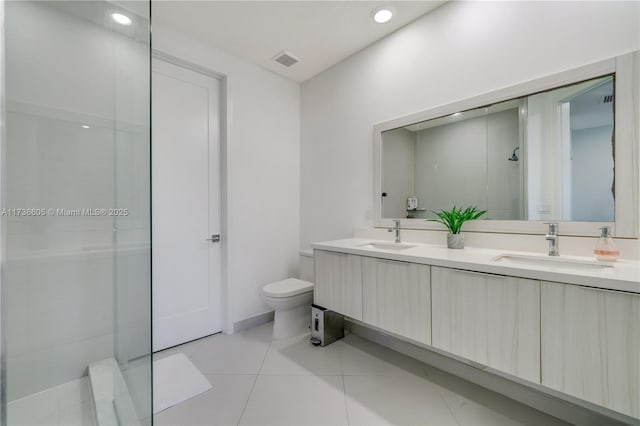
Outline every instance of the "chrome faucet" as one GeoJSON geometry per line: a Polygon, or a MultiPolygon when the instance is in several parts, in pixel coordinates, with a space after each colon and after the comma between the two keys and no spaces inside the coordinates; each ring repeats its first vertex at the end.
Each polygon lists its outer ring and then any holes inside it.
{"type": "Polygon", "coordinates": [[[558,223],[546,223],[548,226],[548,231],[545,237],[546,240],[549,241],[549,249],[548,256],[560,256],[559,251],[558,234],[558,223]]]}
{"type": "Polygon", "coordinates": [[[389,228],[388,231],[389,232],[395,231],[395,243],[401,243],[400,230],[400,222],[402,222],[398,219],[393,220],[393,221],[395,224],[394,228],[389,228]]]}

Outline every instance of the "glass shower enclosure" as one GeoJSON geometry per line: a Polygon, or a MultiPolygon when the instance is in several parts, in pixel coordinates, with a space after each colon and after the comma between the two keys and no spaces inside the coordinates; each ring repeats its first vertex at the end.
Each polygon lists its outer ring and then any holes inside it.
{"type": "Polygon", "coordinates": [[[2,303],[2,425],[89,425],[95,424],[152,425],[150,178],[150,10],[149,1],[2,1],[4,17],[4,71],[1,167],[2,303]]]}

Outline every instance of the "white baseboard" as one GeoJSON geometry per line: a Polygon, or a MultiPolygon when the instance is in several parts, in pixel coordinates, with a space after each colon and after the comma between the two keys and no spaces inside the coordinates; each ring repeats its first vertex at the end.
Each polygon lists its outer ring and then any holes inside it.
{"type": "Polygon", "coordinates": [[[233,325],[233,332],[235,333],[267,323],[274,320],[274,313],[275,312],[272,311],[261,314],[235,322],[233,325]]]}

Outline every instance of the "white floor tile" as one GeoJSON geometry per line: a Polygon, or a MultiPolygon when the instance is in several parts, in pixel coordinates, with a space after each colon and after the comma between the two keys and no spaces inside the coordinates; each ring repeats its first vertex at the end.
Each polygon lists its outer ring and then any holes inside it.
{"type": "Polygon", "coordinates": [[[93,426],[95,417],[93,406],[90,401],[91,396],[87,376],[64,384],[9,403],[7,408],[8,424],[12,425],[29,425],[33,426],[42,425],[50,426],[59,425],[66,425],[70,426],[81,425],[93,426]]]}
{"type": "MultiPolygon", "coordinates": [[[[143,416],[143,413],[148,413],[149,417],[152,411],[150,394],[151,378],[152,374],[151,367],[151,360],[149,356],[145,356],[134,361],[130,361],[121,371],[123,377],[127,385],[130,397],[139,416],[143,416]]],[[[142,424],[150,424],[141,421],[142,424]]]]}
{"type": "Polygon", "coordinates": [[[309,341],[310,336],[308,333],[288,339],[274,341],[271,345],[259,374],[292,375],[342,375],[340,357],[340,350],[341,346],[339,342],[323,348],[314,346],[309,341]]]}
{"type": "Polygon", "coordinates": [[[156,360],[160,359],[179,353],[183,353],[188,356],[196,350],[205,341],[216,337],[219,335],[214,335],[201,339],[200,339],[187,343],[157,352],[153,353],[153,359],[156,360]]]}
{"type": "Polygon", "coordinates": [[[264,375],[258,377],[243,414],[240,420],[240,425],[275,425],[280,426],[293,425],[297,426],[312,425],[328,426],[333,425],[347,425],[347,419],[342,376],[276,376],[264,375]]]}
{"type": "Polygon", "coordinates": [[[407,374],[411,375],[424,376],[423,364],[418,361],[404,355],[361,338],[355,335],[351,334],[335,344],[340,343],[342,367],[344,375],[394,375],[407,374]]]}
{"type": "Polygon", "coordinates": [[[229,335],[224,335],[220,334],[203,339],[187,354],[192,361],[203,374],[257,374],[259,371],[270,344],[241,334],[229,335]]]}
{"type": "Polygon", "coordinates": [[[67,406],[59,411],[58,424],[61,426],[92,426],[96,424],[95,416],[92,403],[87,401],[78,404],[67,406]]]}
{"type": "Polygon", "coordinates": [[[568,424],[558,419],[496,393],[425,364],[424,369],[429,380],[439,386],[441,394],[457,420],[463,426],[496,426],[519,425],[537,426],[541,425],[550,426],[567,426],[568,424]]]}
{"type": "Polygon", "coordinates": [[[252,339],[267,343],[271,343],[273,339],[272,337],[273,331],[273,322],[269,322],[246,330],[244,330],[239,332],[234,335],[241,336],[252,339]]]}
{"type": "Polygon", "coordinates": [[[308,341],[308,335],[282,340],[272,340],[272,322],[230,336],[216,335],[161,353],[161,357],[184,352],[208,378],[214,387],[211,391],[164,411],[155,417],[155,424],[180,426],[197,425],[293,425],[375,425],[450,425],[499,426],[507,425],[546,426],[567,425],[557,419],[357,336],[352,335],[324,348],[313,347],[308,341]]]}
{"type": "Polygon", "coordinates": [[[255,375],[206,375],[213,387],[211,390],[166,410],[160,413],[154,417],[154,424],[160,426],[221,425],[236,425],[239,419],[255,380],[255,375]]]}
{"type": "Polygon", "coordinates": [[[9,419],[8,424],[12,426],[58,426],[58,411],[53,414],[49,415],[45,417],[26,419],[9,419]]]}
{"type": "Polygon", "coordinates": [[[496,395],[496,400],[491,407],[480,404],[472,400],[455,395],[446,394],[442,395],[461,426],[522,426],[526,425],[535,426],[543,425],[548,426],[563,426],[568,424],[560,420],[547,415],[534,409],[522,405],[503,397],[496,395]]]}
{"type": "Polygon", "coordinates": [[[12,425],[21,425],[33,423],[36,424],[42,424],[39,420],[50,419],[57,419],[57,415],[59,410],[58,393],[49,390],[19,399],[8,403],[7,410],[8,423],[12,425]]]}
{"type": "Polygon", "coordinates": [[[57,388],[60,409],[64,409],[66,407],[76,405],[79,403],[90,401],[91,395],[89,381],[88,377],[84,377],[80,379],[72,381],[57,388]]]}
{"type": "Polygon", "coordinates": [[[407,375],[392,375],[382,376],[344,376],[347,399],[347,408],[350,425],[437,425],[442,426],[459,425],[436,387],[424,378],[407,375]]]}

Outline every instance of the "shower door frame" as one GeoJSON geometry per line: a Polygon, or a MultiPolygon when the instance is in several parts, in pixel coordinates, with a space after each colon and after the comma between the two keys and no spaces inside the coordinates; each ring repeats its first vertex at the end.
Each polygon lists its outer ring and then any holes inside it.
{"type": "MultiPolygon", "coordinates": [[[[0,425],[7,425],[7,380],[6,357],[6,331],[5,287],[3,284],[5,277],[5,267],[6,239],[4,231],[6,220],[4,215],[0,215],[0,425]]],[[[0,5],[0,209],[5,209],[5,197],[4,178],[6,151],[6,131],[5,90],[5,12],[4,8],[5,4],[4,0],[0,0],[0,5]]]]}

